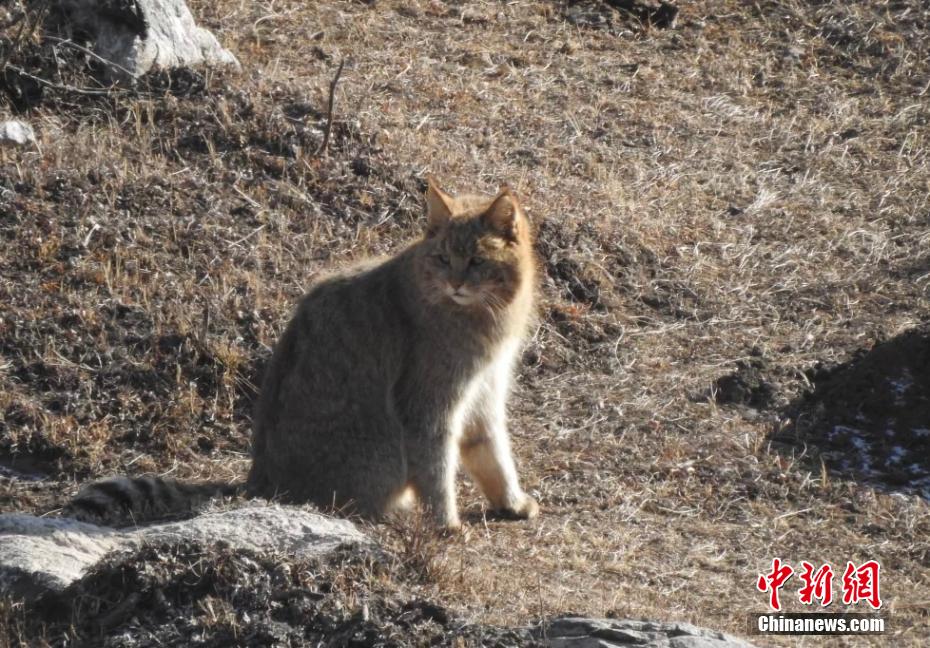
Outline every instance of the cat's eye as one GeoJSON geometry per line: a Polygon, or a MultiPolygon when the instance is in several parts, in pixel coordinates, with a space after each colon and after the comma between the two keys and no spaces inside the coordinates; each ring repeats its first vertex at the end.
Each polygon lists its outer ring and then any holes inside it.
{"type": "Polygon", "coordinates": [[[444,265],[448,265],[450,264],[450,260],[448,256],[441,254],[437,255],[436,256],[436,260],[437,258],[439,262],[444,265]]]}
{"type": "Polygon", "coordinates": [[[477,257],[472,257],[469,261],[469,265],[475,267],[482,265],[485,261],[484,259],[477,257]]]}

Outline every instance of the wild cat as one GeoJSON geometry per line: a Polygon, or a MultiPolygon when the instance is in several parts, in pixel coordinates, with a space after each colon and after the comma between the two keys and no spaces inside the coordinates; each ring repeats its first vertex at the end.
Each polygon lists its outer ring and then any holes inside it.
{"type": "MultiPolygon", "coordinates": [[[[439,527],[459,527],[455,485],[460,463],[498,512],[512,518],[531,518],[538,514],[538,503],[521,489],[507,433],[506,403],[515,363],[533,312],[536,264],[530,225],[515,195],[506,186],[495,196],[469,195],[451,196],[430,180],[426,195],[426,226],[422,237],[391,258],[368,262],[317,282],[301,300],[270,361],[255,410],[251,468],[245,487],[249,494],[342,509],[377,518],[388,513],[413,494],[439,527]]],[[[92,519],[116,509],[125,521],[177,510],[231,486],[224,484],[181,484],[167,480],[118,477],[88,486],[69,504],[66,513],[92,519]]]]}

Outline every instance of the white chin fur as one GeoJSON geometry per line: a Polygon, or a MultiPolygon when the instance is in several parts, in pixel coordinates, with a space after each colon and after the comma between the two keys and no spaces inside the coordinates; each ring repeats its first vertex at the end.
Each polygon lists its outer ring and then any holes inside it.
{"type": "Polygon", "coordinates": [[[474,295],[457,293],[450,291],[447,293],[450,299],[452,299],[457,304],[465,306],[472,305],[475,301],[474,295]]]}

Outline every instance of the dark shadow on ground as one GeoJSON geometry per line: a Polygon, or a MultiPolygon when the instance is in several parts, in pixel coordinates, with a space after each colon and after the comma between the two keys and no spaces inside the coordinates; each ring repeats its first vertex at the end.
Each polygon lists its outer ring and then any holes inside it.
{"type": "Polygon", "coordinates": [[[820,472],[821,459],[830,476],[851,478],[890,491],[916,494],[930,500],[930,321],[856,354],[848,362],[829,367],[819,367],[808,373],[813,389],[787,407],[791,424],[774,433],[771,439],[775,447],[810,458],[813,472],[820,472]]]}

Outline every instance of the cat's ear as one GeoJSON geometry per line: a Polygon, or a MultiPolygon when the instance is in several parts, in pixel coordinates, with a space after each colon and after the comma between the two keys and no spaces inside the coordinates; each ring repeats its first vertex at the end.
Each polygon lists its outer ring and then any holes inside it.
{"type": "Polygon", "coordinates": [[[427,226],[429,231],[434,231],[441,226],[447,223],[451,217],[452,213],[453,198],[437,186],[435,179],[431,176],[427,176],[428,187],[426,192],[427,214],[428,223],[427,226]]]}
{"type": "Polygon", "coordinates": [[[484,213],[482,219],[486,226],[510,241],[517,241],[518,215],[520,211],[520,206],[518,200],[507,185],[503,185],[498,194],[484,213]]]}

